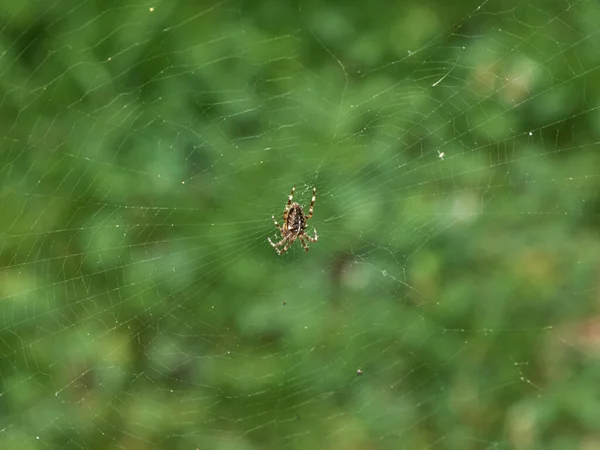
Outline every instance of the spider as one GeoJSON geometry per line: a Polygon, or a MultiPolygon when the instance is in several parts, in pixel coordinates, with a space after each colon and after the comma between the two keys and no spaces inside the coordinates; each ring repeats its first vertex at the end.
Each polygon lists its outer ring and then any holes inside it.
{"type": "Polygon", "coordinates": [[[268,238],[269,242],[279,255],[287,251],[288,249],[297,238],[301,241],[305,251],[310,250],[304,239],[305,238],[314,243],[319,239],[315,228],[314,231],[314,237],[309,236],[305,232],[307,226],[306,221],[312,217],[314,204],[316,199],[316,186],[313,190],[313,193],[308,215],[305,215],[301,206],[297,203],[292,201],[296,186],[293,186],[283,213],[283,228],[278,224],[274,216],[271,216],[276,227],[280,230],[282,237],[281,241],[274,243],[268,238]],[[284,245],[281,250],[277,247],[284,245]]]}

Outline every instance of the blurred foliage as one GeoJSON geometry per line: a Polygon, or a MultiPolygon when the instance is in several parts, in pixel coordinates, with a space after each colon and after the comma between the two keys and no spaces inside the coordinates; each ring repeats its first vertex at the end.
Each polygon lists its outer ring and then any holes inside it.
{"type": "Polygon", "coordinates": [[[0,449],[319,449],[600,449],[599,274],[600,8],[595,1],[372,2],[354,3],[330,1],[119,2],[66,0],[47,2],[3,2],[0,6],[1,217],[0,449]],[[319,239],[306,254],[297,242],[281,257],[266,242],[276,231],[269,216],[280,218],[292,184],[301,205],[308,205],[313,184],[319,188],[311,226],[318,228],[319,239]]]}

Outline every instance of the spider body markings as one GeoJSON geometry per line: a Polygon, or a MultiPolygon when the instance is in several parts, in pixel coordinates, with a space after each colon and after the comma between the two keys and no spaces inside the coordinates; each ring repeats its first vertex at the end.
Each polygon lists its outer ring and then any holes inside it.
{"type": "Polygon", "coordinates": [[[318,238],[316,230],[314,228],[314,238],[305,233],[307,226],[307,221],[313,216],[313,210],[316,199],[316,187],[313,188],[313,193],[308,215],[305,214],[301,206],[297,203],[292,201],[296,186],[293,186],[283,213],[283,227],[278,224],[274,216],[272,218],[275,225],[281,233],[282,238],[279,242],[274,243],[268,238],[269,243],[276,251],[280,255],[288,250],[288,249],[297,238],[302,244],[305,251],[310,250],[304,238],[312,242],[317,242],[318,238]]]}

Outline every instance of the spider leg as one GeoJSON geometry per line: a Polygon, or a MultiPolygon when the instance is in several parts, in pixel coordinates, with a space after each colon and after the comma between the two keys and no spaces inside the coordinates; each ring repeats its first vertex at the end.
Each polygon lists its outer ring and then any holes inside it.
{"type": "Polygon", "coordinates": [[[277,222],[274,216],[272,216],[272,219],[275,225],[280,231],[283,235],[283,230],[282,228],[277,222]]]}
{"type": "Polygon", "coordinates": [[[291,246],[295,239],[295,236],[293,236],[289,238],[288,241],[281,251],[280,251],[277,249],[276,249],[279,255],[280,255],[286,252],[290,246],[291,246]]]}
{"type": "Polygon", "coordinates": [[[314,232],[314,237],[312,237],[306,234],[302,235],[305,237],[310,241],[313,242],[313,243],[318,241],[318,237],[317,232],[315,227],[314,232]]]}
{"type": "Polygon", "coordinates": [[[279,247],[280,246],[286,241],[289,239],[289,236],[286,236],[280,241],[276,243],[273,243],[270,238],[269,236],[268,239],[268,240],[271,246],[275,248],[279,247]]]}
{"type": "MultiPolygon", "coordinates": [[[[303,237],[305,237],[301,235],[299,238],[305,251],[308,252],[309,250],[309,248],[307,244],[304,240],[303,237]]],[[[307,235],[306,237],[308,237],[307,235]]]]}
{"type": "Polygon", "coordinates": [[[309,214],[306,216],[306,220],[310,219],[312,217],[313,213],[313,209],[316,199],[316,185],[313,189],[313,193],[309,210],[309,214]]]}
{"type": "Polygon", "coordinates": [[[293,197],[295,190],[296,186],[294,185],[292,188],[290,195],[288,197],[288,201],[285,208],[283,216],[283,220],[284,224],[283,226],[284,230],[287,229],[287,219],[289,210],[292,203],[293,197]]]}
{"type": "MultiPolygon", "coordinates": [[[[280,245],[282,244],[289,239],[289,236],[286,236],[280,241],[275,244],[273,242],[269,236],[267,239],[273,248],[274,248],[278,255],[281,255],[282,251],[277,248],[278,247],[282,246],[280,245]]],[[[284,250],[288,248],[289,246],[289,242],[284,248],[284,250]]]]}

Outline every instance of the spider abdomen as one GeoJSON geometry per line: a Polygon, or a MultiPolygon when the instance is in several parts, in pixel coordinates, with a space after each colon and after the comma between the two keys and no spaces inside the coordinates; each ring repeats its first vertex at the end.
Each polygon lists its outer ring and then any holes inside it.
{"type": "Polygon", "coordinates": [[[293,203],[290,208],[288,215],[287,224],[287,229],[291,231],[296,234],[300,233],[306,229],[306,221],[304,213],[301,206],[297,203],[293,203]]]}

